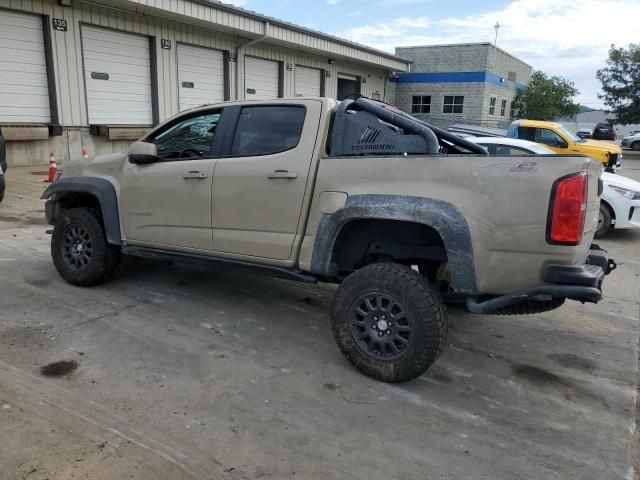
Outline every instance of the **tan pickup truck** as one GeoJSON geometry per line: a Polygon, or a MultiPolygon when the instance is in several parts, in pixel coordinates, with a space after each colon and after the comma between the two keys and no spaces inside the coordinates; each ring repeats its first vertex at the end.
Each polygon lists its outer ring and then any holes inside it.
{"type": "Polygon", "coordinates": [[[411,117],[389,105],[362,97],[338,102],[324,98],[245,101],[206,106],[186,111],[163,123],[130,147],[129,152],[66,163],[45,193],[47,221],[54,226],[51,247],[54,264],[63,278],[74,285],[88,286],[107,281],[114,274],[122,254],[212,262],[296,280],[339,283],[330,319],[338,346],[353,365],[367,375],[389,382],[407,381],[422,374],[434,363],[446,341],[448,327],[445,302],[460,302],[474,313],[516,314],[541,312],[560,306],[566,299],[599,302],[603,278],[616,264],[600,249],[591,243],[598,219],[601,165],[585,156],[489,157],[481,147],[411,117]]]}

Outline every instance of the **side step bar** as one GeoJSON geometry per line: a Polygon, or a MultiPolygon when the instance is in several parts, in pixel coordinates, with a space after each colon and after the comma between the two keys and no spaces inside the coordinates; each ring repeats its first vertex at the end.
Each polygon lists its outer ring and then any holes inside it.
{"type": "Polygon", "coordinates": [[[260,274],[272,277],[308,283],[317,283],[317,277],[304,273],[298,270],[259,264],[217,257],[158,249],[122,245],[122,254],[159,260],[177,260],[200,265],[203,263],[217,264],[219,267],[260,274]]]}

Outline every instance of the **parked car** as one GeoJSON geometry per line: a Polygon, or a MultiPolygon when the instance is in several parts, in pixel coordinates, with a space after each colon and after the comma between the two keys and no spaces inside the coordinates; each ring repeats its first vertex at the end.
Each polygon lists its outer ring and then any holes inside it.
{"type": "Polygon", "coordinates": [[[616,140],[616,133],[613,125],[606,122],[600,122],[594,127],[591,138],[599,140],[616,140]]]}
{"type": "Polygon", "coordinates": [[[5,173],[7,169],[6,150],[6,146],[4,137],[0,128],[0,202],[4,199],[5,191],[6,190],[5,173]]]}
{"type": "Polygon", "coordinates": [[[600,237],[606,234],[613,229],[628,229],[640,227],[640,182],[624,177],[617,174],[603,173],[602,177],[603,183],[603,192],[601,198],[601,204],[597,230],[595,236],[600,237]]]}
{"type": "Polygon", "coordinates": [[[530,141],[503,137],[466,137],[466,139],[475,143],[485,148],[490,155],[495,156],[511,156],[534,155],[555,155],[555,152],[542,144],[530,141]]]}
{"type": "MultiPolygon", "coordinates": [[[[598,223],[595,237],[602,237],[613,229],[627,229],[640,227],[640,182],[615,174],[604,172],[601,177],[603,185],[598,223]]],[[[508,156],[528,154],[543,155],[552,155],[556,153],[544,145],[528,141],[509,138],[489,137],[470,137],[466,139],[484,147],[490,155],[508,156]]]]}
{"type": "Polygon", "coordinates": [[[592,137],[592,130],[590,129],[579,129],[576,134],[579,137],[583,139],[588,139],[592,137]]]}
{"type": "Polygon", "coordinates": [[[556,153],[565,154],[582,154],[590,156],[604,164],[606,170],[614,173],[621,167],[622,159],[621,148],[611,143],[581,138],[574,134],[559,123],[546,121],[516,120],[511,125],[507,133],[508,137],[532,141],[546,145],[556,153]]]}
{"type": "Polygon", "coordinates": [[[581,156],[537,156],[535,170],[523,168],[517,157],[490,157],[482,147],[443,130],[430,126],[391,106],[365,98],[343,100],[298,98],[263,101],[238,101],[187,110],[156,127],[125,153],[65,163],[58,179],[43,194],[47,222],[53,226],[51,249],[53,262],[60,275],[71,284],[88,287],[111,279],[123,254],[216,263],[300,281],[337,283],[338,287],[331,312],[333,335],[343,354],[357,369],[376,379],[397,383],[420,376],[433,364],[447,343],[448,321],[444,301],[462,301],[472,313],[524,314],[556,309],[568,299],[594,303],[601,299],[603,277],[616,266],[604,251],[591,243],[597,225],[600,164],[581,156]]]}
{"type": "Polygon", "coordinates": [[[640,151],[640,132],[623,138],[621,142],[621,147],[624,149],[630,149],[636,151],[640,151]]]}

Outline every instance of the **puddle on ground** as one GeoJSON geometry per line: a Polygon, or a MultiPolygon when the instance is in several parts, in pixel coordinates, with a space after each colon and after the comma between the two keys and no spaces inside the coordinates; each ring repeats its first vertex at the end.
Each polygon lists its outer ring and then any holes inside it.
{"type": "Polygon", "coordinates": [[[70,361],[62,361],[54,362],[44,366],[40,370],[41,374],[46,377],[61,377],[69,374],[77,369],[79,365],[78,362],[72,360],[70,361]]]}

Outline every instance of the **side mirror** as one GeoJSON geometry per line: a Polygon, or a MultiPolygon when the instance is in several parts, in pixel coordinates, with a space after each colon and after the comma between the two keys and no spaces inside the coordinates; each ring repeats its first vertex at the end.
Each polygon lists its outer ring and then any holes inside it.
{"type": "Polygon", "coordinates": [[[560,148],[563,149],[568,148],[568,143],[563,141],[564,142],[557,142],[556,147],[556,148],[560,148]]]}
{"type": "Polygon", "coordinates": [[[131,144],[128,154],[130,162],[136,164],[149,164],[158,161],[157,152],[157,147],[155,144],[144,142],[135,142],[131,144]]]}

